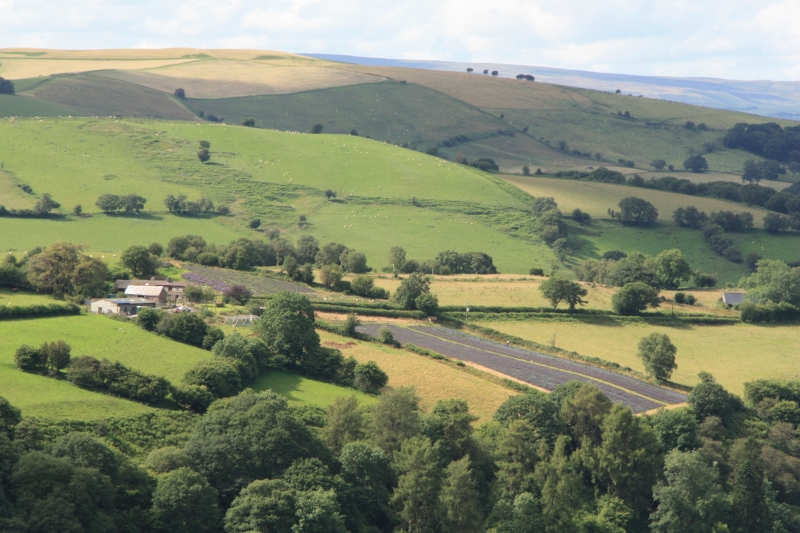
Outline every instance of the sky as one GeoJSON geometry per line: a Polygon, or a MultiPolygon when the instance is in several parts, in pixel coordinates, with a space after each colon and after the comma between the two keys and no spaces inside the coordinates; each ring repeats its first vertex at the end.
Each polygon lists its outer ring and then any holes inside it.
{"type": "Polygon", "coordinates": [[[187,2],[180,0],[0,0],[0,48],[21,47],[76,49],[189,47],[198,48],[243,48],[395,58],[516,64],[641,75],[715,77],[746,80],[800,80],[800,0],[787,0],[489,0],[264,0],[258,1],[224,0],[187,2]]]}

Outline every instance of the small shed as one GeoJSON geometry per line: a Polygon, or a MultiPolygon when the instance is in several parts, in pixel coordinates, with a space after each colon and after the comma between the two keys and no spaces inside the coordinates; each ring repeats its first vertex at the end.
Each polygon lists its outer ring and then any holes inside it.
{"type": "Polygon", "coordinates": [[[125,292],[126,296],[149,299],[159,304],[167,304],[168,292],[166,288],[162,286],[146,285],[135,285],[131,284],[126,287],[125,292]]]}
{"type": "Polygon", "coordinates": [[[740,292],[723,292],[722,299],[724,303],[730,307],[734,306],[739,305],[743,302],[744,293],[740,292]]]}
{"type": "Polygon", "coordinates": [[[116,314],[130,316],[138,314],[139,310],[144,307],[155,308],[157,303],[149,299],[133,297],[135,298],[111,298],[92,300],[91,305],[91,312],[98,314],[116,314]]]}

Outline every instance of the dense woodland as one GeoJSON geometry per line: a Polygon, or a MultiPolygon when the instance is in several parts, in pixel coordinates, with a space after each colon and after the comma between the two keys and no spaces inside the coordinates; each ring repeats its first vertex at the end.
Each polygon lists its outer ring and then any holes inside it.
{"type": "Polygon", "coordinates": [[[511,398],[499,408],[491,422],[476,427],[465,401],[439,401],[430,412],[423,412],[412,388],[385,392],[375,406],[365,410],[353,397],[337,400],[327,411],[289,408],[285,399],[272,393],[248,391],[213,403],[204,415],[195,417],[192,430],[173,439],[163,422],[151,419],[149,432],[133,425],[81,425],[22,418],[14,407],[0,399],[0,530],[11,532],[313,532],[465,532],[491,530],[512,533],[561,532],[800,532],[800,434],[800,384],[763,381],[747,384],[747,404],[727,392],[707,374],[689,396],[689,406],[638,417],[622,405],[614,405],[595,387],[571,381],[548,394],[532,391],[511,398]],[[113,445],[136,439],[145,446],[141,455],[126,455],[113,445]]]}

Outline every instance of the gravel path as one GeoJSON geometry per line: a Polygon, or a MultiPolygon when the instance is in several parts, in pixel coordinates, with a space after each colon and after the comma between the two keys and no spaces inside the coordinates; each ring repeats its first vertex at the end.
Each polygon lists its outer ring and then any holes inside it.
{"type": "MultiPolygon", "coordinates": [[[[440,327],[416,326],[402,327],[395,325],[386,325],[391,329],[395,339],[404,344],[413,344],[458,359],[475,363],[529,383],[550,390],[560,384],[573,380],[591,383],[599,388],[614,402],[623,403],[638,413],[670,404],[686,402],[686,395],[666,389],[600,368],[571,361],[494,342],[456,330],[440,327]]],[[[359,331],[376,337],[381,324],[364,324],[359,331]]]]}

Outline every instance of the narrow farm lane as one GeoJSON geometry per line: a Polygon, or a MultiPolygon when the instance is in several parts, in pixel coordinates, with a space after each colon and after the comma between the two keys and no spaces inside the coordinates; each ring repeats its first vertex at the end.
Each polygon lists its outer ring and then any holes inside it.
{"type": "MultiPolygon", "coordinates": [[[[574,380],[595,384],[613,401],[627,405],[636,413],[668,405],[686,402],[686,396],[679,392],[663,388],[623,375],[599,368],[494,342],[459,331],[441,327],[387,325],[396,340],[404,344],[412,344],[458,359],[471,362],[483,366],[548,390],[568,381],[574,380]]],[[[366,324],[358,328],[362,333],[377,336],[381,324],[366,324]]]]}

